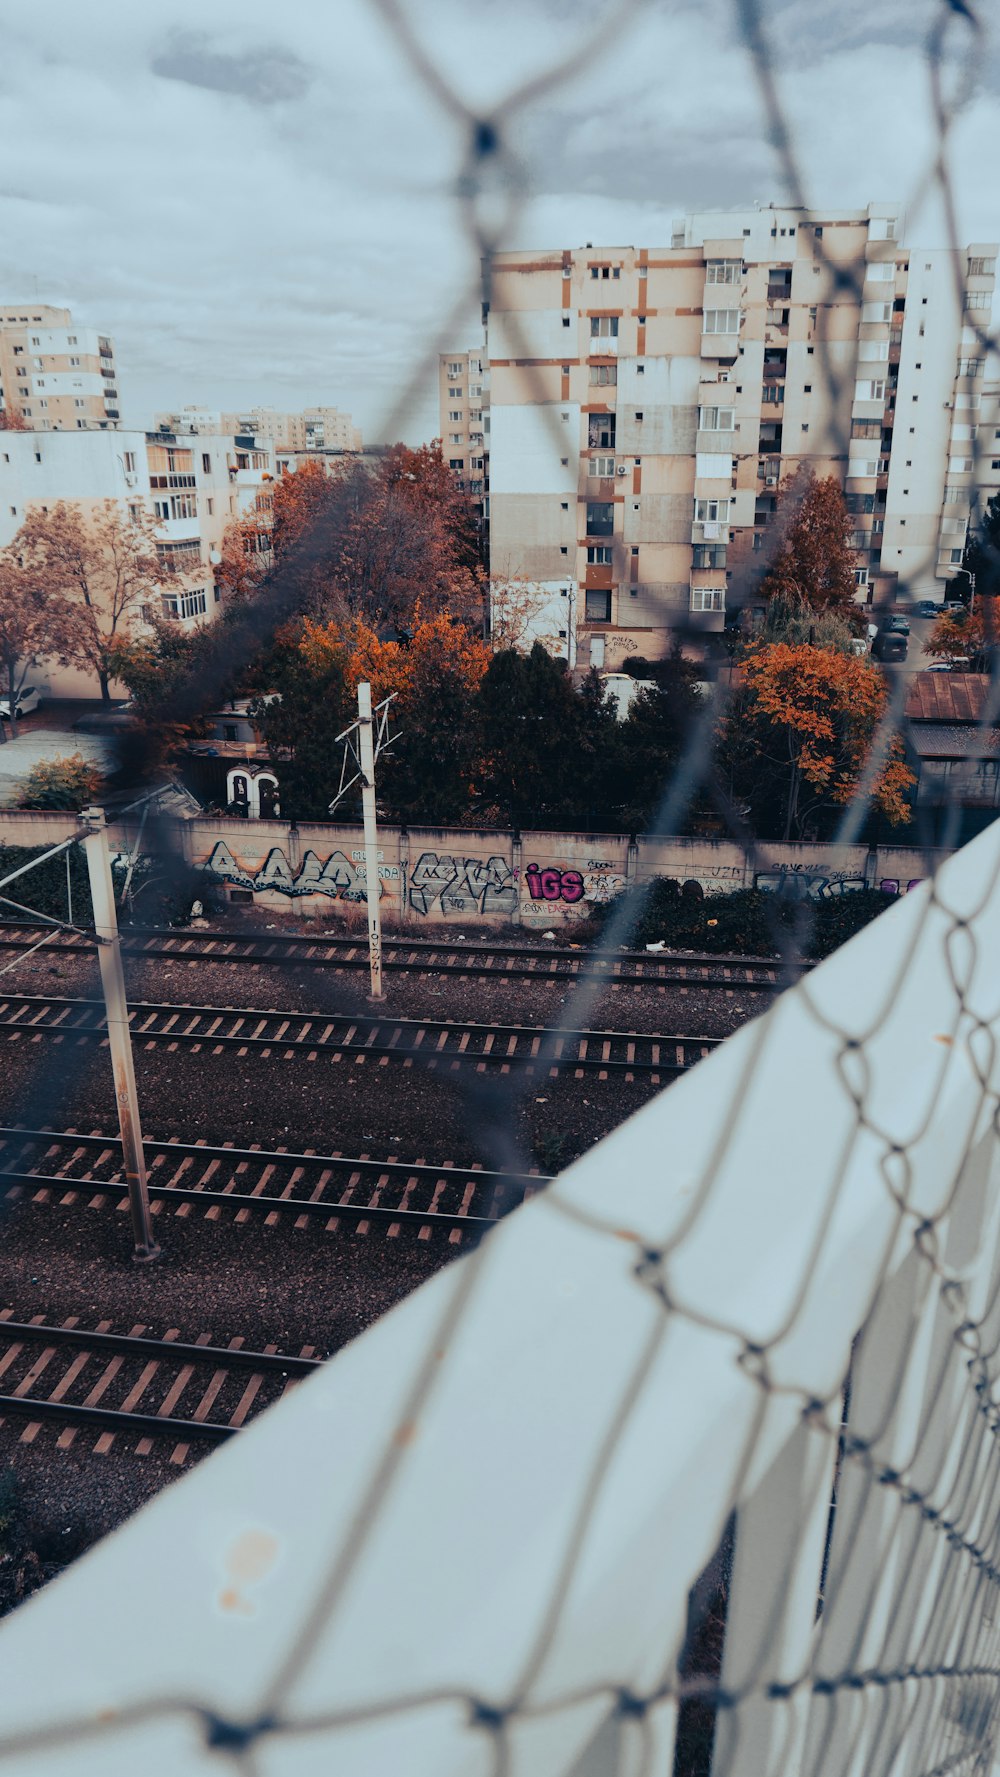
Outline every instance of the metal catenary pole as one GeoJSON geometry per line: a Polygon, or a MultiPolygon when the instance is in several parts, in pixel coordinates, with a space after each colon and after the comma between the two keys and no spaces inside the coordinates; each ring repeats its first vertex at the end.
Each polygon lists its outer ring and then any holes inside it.
{"type": "Polygon", "coordinates": [[[128,1189],[135,1261],[145,1262],[157,1258],[160,1249],[153,1235],[132,1052],[128,1012],[104,811],[96,806],[84,810],[80,818],[86,829],[84,840],[98,947],[99,965],[104,998],[125,1171],[128,1189]]]}
{"type": "Polygon", "coordinates": [[[374,767],[374,750],[371,691],[370,683],[363,681],[358,683],[359,739],[363,812],[371,992],[371,998],[383,998],[380,911],[380,884],[378,870],[378,846],[374,767]]]}

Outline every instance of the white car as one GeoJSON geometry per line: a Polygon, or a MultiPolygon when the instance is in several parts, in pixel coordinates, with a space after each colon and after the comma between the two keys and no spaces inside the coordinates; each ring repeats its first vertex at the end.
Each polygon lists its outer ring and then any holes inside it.
{"type": "MultiPolygon", "coordinates": [[[[19,718],[37,709],[42,701],[42,694],[37,686],[25,684],[21,689],[17,697],[15,705],[15,717],[19,718]]],[[[0,717],[10,720],[10,700],[8,696],[0,698],[0,717]]]]}

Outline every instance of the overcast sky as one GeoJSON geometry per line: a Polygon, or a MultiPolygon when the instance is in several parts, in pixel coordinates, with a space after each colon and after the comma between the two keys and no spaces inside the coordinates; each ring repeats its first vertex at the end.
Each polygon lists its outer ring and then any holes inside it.
{"type": "MultiPolygon", "coordinates": [[[[392,407],[477,273],[456,193],[469,130],[418,78],[375,0],[174,0],[166,10],[119,0],[48,0],[46,7],[6,13],[0,67],[0,299],[54,301],[115,335],[125,422],[145,425],[159,407],[334,404],[349,410],[373,441],[386,427],[414,442],[436,432],[436,382],[431,371],[403,413],[392,407]]],[[[521,82],[573,54],[588,32],[607,26],[604,44],[585,69],[504,117],[505,142],[527,171],[528,188],[505,245],[669,244],[671,218],[685,209],[787,198],[731,0],[636,0],[626,20],[611,0],[398,0],[434,65],[478,112],[489,111],[521,82]]],[[[924,40],[938,0],[761,0],[810,202],[835,209],[891,198],[908,203],[908,241],[942,245],[947,236],[938,204],[910,202],[933,145],[924,40]]],[[[952,137],[960,238],[1000,240],[996,38],[976,57],[981,82],[952,137]]],[[[467,299],[446,345],[477,342],[478,301],[467,299]]],[[[501,180],[484,199],[489,224],[512,200],[501,180]]],[[[968,40],[961,19],[954,17],[955,50],[968,40]]]]}

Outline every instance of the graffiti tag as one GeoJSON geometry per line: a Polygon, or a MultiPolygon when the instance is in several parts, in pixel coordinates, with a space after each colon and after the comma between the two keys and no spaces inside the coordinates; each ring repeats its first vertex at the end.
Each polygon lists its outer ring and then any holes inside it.
{"type": "Polygon", "coordinates": [[[794,868],[755,873],[754,887],[769,892],[778,892],[801,899],[823,900],[836,898],[845,894],[863,891],[865,887],[864,877],[850,877],[837,873],[816,872],[794,868]]]}
{"type": "MultiPolygon", "coordinates": [[[[254,892],[274,891],[293,898],[316,894],[352,902],[360,902],[366,898],[366,873],[364,867],[348,859],[342,851],[335,852],[323,862],[314,851],[307,851],[297,873],[293,872],[285,854],[280,848],[272,848],[259,868],[251,874],[221,840],[215,847],[205,868],[231,886],[254,892]]],[[[399,867],[380,865],[378,871],[381,895],[384,882],[399,879],[399,867]]]]}
{"type": "Polygon", "coordinates": [[[492,856],[486,859],[425,852],[418,859],[410,874],[409,901],[411,909],[425,917],[438,902],[440,912],[467,915],[498,913],[514,914],[517,903],[517,886],[512,870],[501,856],[492,856]]]}

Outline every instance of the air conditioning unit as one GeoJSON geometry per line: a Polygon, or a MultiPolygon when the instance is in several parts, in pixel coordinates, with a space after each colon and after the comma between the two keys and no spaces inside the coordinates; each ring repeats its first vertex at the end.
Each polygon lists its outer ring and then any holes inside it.
{"type": "Polygon", "coordinates": [[[618,465],[617,472],[618,477],[625,477],[627,474],[627,465],[618,465]]]}
{"type": "Polygon", "coordinates": [[[768,474],[765,478],[765,485],[772,488],[778,484],[778,476],[775,474],[768,474]]]}
{"type": "Polygon", "coordinates": [[[125,478],[126,486],[131,488],[135,486],[137,482],[137,476],[133,473],[125,472],[125,478]]]}

